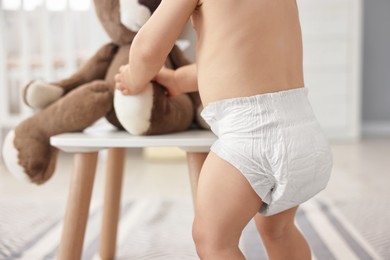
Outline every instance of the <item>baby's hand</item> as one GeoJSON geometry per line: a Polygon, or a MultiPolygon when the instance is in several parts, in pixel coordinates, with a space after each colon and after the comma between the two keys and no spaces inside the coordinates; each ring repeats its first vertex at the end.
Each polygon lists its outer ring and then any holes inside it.
{"type": "Polygon", "coordinates": [[[178,86],[177,82],[175,78],[175,71],[171,69],[165,68],[167,67],[162,67],[162,68],[155,77],[154,80],[166,88],[169,96],[176,96],[182,94],[178,86]]]}
{"type": "Polygon", "coordinates": [[[128,72],[129,66],[130,65],[124,65],[126,66],[122,66],[119,68],[119,72],[115,75],[114,80],[115,78],[115,85],[116,89],[120,90],[124,95],[129,95],[129,91],[127,86],[130,85],[128,82],[126,75],[127,70],[128,72]]]}
{"type": "Polygon", "coordinates": [[[129,65],[124,65],[119,68],[119,73],[116,74],[114,78],[115,80],[115,87],[122,92],[123,95],[135,95],[141,92],[146,88],[148,84],[145,86],[135,86],[131,80],[130,72],[130,68],[129,65]]]}

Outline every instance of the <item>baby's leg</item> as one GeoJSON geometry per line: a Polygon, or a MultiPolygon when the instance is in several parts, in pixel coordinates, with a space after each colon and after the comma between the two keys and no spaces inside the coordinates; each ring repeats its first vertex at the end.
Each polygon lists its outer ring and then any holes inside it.
{"type": "Polygon", "coordinates": [[[304,237],[296,227],[294,223],[294,219],[297,207],[293,208],[272,216],[265,217],[259,214],[256,214],[255,219],[256,225],[268,254],[269,259],[276,260],[281,260],[285,259],[294,260],[304,260],[311,259],[311,254],[310,249],[304,237]]]}
{"type": "Polygon", "coordinates": [[[245,259],[238,247],[240,235],[242,231],[247,224],[254,216],[260,208],[262,201],[252,188],[246,178],[233,166],[220,158],[212,152],[210,152],[204,164],[200,175],[195,210],[195,217],[193,229],[193,236],[198,254],[202,260],[206,260],[210,259],[215,260],[221,259],[225,260],[232,259],[245,259]]]}

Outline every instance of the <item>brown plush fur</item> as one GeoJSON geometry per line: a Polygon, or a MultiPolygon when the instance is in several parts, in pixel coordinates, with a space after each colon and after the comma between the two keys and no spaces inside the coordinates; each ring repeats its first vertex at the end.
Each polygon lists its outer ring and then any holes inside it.
{"type": "MultiPolygon", "coordinates": [[[[58,152],[56,148],[50,146],[50,137],[54,135],[67,132],[80,131],[91,125],[100,118],[105,117],[115,126],[122,128],[115,114],[113,103],[114,91],[114,77],[120,66],[128,63],[128,55],[130,46],[135,34],[120,23],[119,0],[95,0],[96,12],[103,26],[113,42],[103,46],[77,71],[71,77],[50,84],[61,87],[64,91],[63,96],[31,117],[19,124],[15,129],[15,138],[13,142],[18,154],[18,164],[24,169],[24,173],[36,184],[42,184],[50,178],[54,171],[58,152]]],[[[183,95],[171,98],[166,96],[164,88],[153,82],[153,105],[151,115],[151,124],[149,128],[144,134],[160,134],[184,130],[190,128],[195,118],[195,109],[200,103],[199,93],[193,93],[189,95],[183,95]]],[[[175,47],[167,60],[166,67],[176,68],[189,63],[179,49],[175,47]]]]}

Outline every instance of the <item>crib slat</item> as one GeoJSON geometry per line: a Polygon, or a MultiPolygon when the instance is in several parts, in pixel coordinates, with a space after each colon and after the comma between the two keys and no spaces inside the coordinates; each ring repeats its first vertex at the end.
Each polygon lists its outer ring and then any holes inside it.
{"type": "Polygon", "coordinates": [[[64,59],[65,63],[65,71],[64,75],[67,76],[76,70],[77,55],[75,51],[75,46],[74,42],[75,34],[75,27],[73,22],[73,18],[74,12],[70,9],[70,5],[69,0],[68,0],[66,4],[65,16],[62,16],[64,20],[63,26],[64,24],[64,34],[63,38],[65,51],[64,50],[65,55],[64,59]]]}
{"type": "Polygon", "coordinates": [[[40,43],[42,47],[41,49],[42,53],[42,65],[43,73],[42,73],[44,81],[49,81],[53,79],[53,54],[51,38],[52,37],[50,29],[51,27],[50,18],[50,14],[49,12],[43,4],[40,10],[40,26],[42,34],[41,37],[41,43],[40,43]]]}
{"type": "Polygon", "coordinates": [[[0,102],[0,129],[1,129],[6,126],[5,125],[7,121],[8,123],[9,100],[8,95],[9,97],[7,82],[5,75],[6,75],[6,60],[5,49],[6,51],[5,38],[4,19],[4,12],[2,8],[0,8],[0,63],[0,97],[2,100],[2,102],[0,102]]]}
{"type": "Polygon", "coordinates": [[[30,33],[28,14],[24,9],[23,11],[24,2],[29,0],[22,0],[22,5],[18,12],[18,16],[20,17],[21,27],[21,42],[20,40],[21,47],[20,58],[19,56],[20,64],[20,79],[19,83],[17,87],[18,91],[17,95],[18,99],[17,101],[20,109],[20,117],[22,118],[28,115],[30,111],[28,107],[22,104],[22,97],[21,99],[23,88],[31,79],[32,74],[31,71],[32,54],[31,50],[32,40],[30,33]]]}

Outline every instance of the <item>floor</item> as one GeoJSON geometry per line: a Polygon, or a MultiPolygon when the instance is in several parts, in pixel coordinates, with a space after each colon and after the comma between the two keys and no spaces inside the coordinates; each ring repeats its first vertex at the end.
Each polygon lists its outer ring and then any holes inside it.
{"type": "MultiPolygon", "coordinates": [[[[131,151],[127,150],[127,156],[123,189],[123,196],[129,198],[151,198],[155,197],[173,199],[178,198],[191,200],[191,193],[185,158],[185,154],[178,149],[170,148],[163,152],[172,154],[167,158],[162,158],[159,154],[163,151],[155,151],[151,149],[143,152],[139,150],[131,151]]],[[[40,186],[21,182],[11,175],[5,167],[2,161],[0,164],[0,197],[14,199],[18,198],[22,199],[26,197],[44,200],[51,200],[66,199],[68,192],[68,188],[73,165],[71,154],[60,153],[56,171],[53,177],[46,183],[40,186]]],[[[93,195],[93,199],[103,199],[103,190],[105,167],[104,163],[106,155],[106,150],[99,155],[93,195]]]]}
{"type": "MultiPolygon", "coordinates": [[[[374,233],[371,228],[363,235],[376,237],[378,232],[385,234],[390,228],[388,221],[390,213],[390,194],[389,190],[390,176],[390,137],[380,139],[365,139],[359,142],[339,143],[333,143],[332,148],[334,160],[333,174],[327,189],[317,196],[333,201],[340,206],[342,211],[354,225],[364,228],[368,222],[379,230],[374,233]],[[383,203],[373,208],[379,202],[383,203]]],[[[174,147],[169,150],[156,150],[150,149],[143,152],[139,150],[128,151],[123,190],[123,197],[128,198],[153,198],[186,199],[191,200],[191,195],[184,153],[174,147]],[[160,156],[168,153],[169,157],[160,156]]],[[[7,172],[3,163],[0,163],[0,199],[24,199],[51,200],[66,199],[70,175],[72,168],[72,157],[68,154],[62,153],[59,158],[56,173],[46,184],[39,186],[19,182],[7,172]]],[[[103,198],[104,171],[104,161],[106,154],[102,153],[99,157],[98,171],[96,177],[93,198],[99,200],[103,198]]],[[[385,241],[390,240],[386,234],[385,241]]]]}

